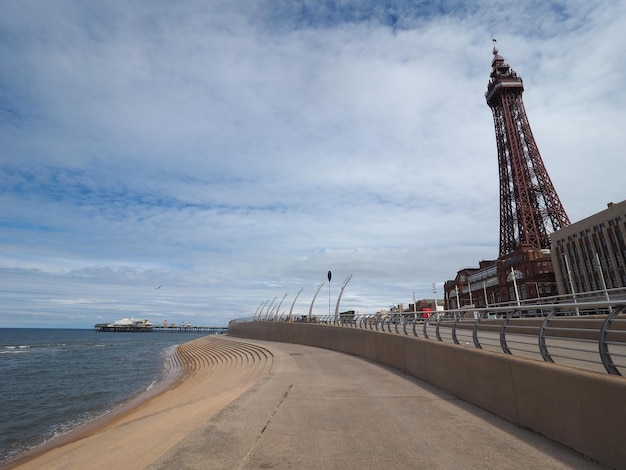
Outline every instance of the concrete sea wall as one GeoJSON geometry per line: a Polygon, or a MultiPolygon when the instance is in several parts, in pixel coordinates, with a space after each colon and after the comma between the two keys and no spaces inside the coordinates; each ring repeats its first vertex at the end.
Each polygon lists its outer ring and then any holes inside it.
{"type": "Polygon", "coordinates": [[[395,368],[438,387],[520,426],[531,429],[603,464],[615,468],[626,468],[626,447],[622,441],[622,434],[626,426],[626,378],[607,375],[460,346],[408,336],[356,328],[300,323],[272,322],[234,322],[229,325],[228,334],[239,337],[301,344],[329,349],[355,355],[395,368]]]}

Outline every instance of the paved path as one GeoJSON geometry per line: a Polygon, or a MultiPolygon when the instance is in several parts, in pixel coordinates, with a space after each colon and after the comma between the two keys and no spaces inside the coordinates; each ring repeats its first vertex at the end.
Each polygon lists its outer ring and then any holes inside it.
{"type": "Polygon", "coordinates": [[[153,469],[483,469],[589,469],[602,468],[563,447],[493,416],[427,384],[396,371],[356,357],[322,349],[284,343],[244,340],[267,348],[274,355],[274,362],[269,375],[184,439],[148,468],[153,469]]]}

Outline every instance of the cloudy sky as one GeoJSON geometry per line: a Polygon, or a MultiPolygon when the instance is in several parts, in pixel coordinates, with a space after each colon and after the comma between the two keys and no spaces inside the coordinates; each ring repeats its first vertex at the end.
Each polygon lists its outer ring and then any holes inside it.
{"type": "Polygon", "coordinates": [[[280,311],[287,311],[301,288],[293,312],[306,314],[317,287],[331,270],[334,278],[321,289],[313,313],[333,312],[342,282],[351,274],[339,308],[368,313],[433,295],[432,285],[454,278],[457,270],[498,256],[499,201],[496,145],[491,112],[484,100],[495,37],[501,55],[525,81],[524,102],[543,160],[571,221],[579,220],[625,199],[626,97],[626,2],[622,0],[433,1],[325,0],[131,1],[3,0],[0,28],[0,327],[87,327],[127,316],[206,325],[224,325],[231,319],[253,315],[261,303],[287,294],[280,311]]]}

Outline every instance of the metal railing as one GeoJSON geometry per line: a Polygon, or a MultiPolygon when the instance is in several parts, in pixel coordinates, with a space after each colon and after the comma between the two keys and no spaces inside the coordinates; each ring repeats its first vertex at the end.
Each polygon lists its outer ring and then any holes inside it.
{"type": "Polygon", "coordinates": [[[411,318],[397,314],[383,318],[378,315],[356,315],[336,317],[332,315],[280,317],[264,321],[302,322],[365,329],[432,340],[571,366],[614,375],[626,375],[626,300],[579,302],[547,304],[529,304],[484,308],[459,309],[433,312],[429,318],[411,318]]]}

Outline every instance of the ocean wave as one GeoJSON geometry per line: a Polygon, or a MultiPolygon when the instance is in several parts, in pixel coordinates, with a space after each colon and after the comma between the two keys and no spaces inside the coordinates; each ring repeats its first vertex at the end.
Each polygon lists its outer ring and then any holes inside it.
{"type": "Polygon", "coordinates": [[[26,346],[18,346],[20,347],[14,346],[8,346],[10,347],[6,347],[2,350],[0,350],[0,354],[14,354],[25,353],[29,352],[30,347],[26,346]]]}

